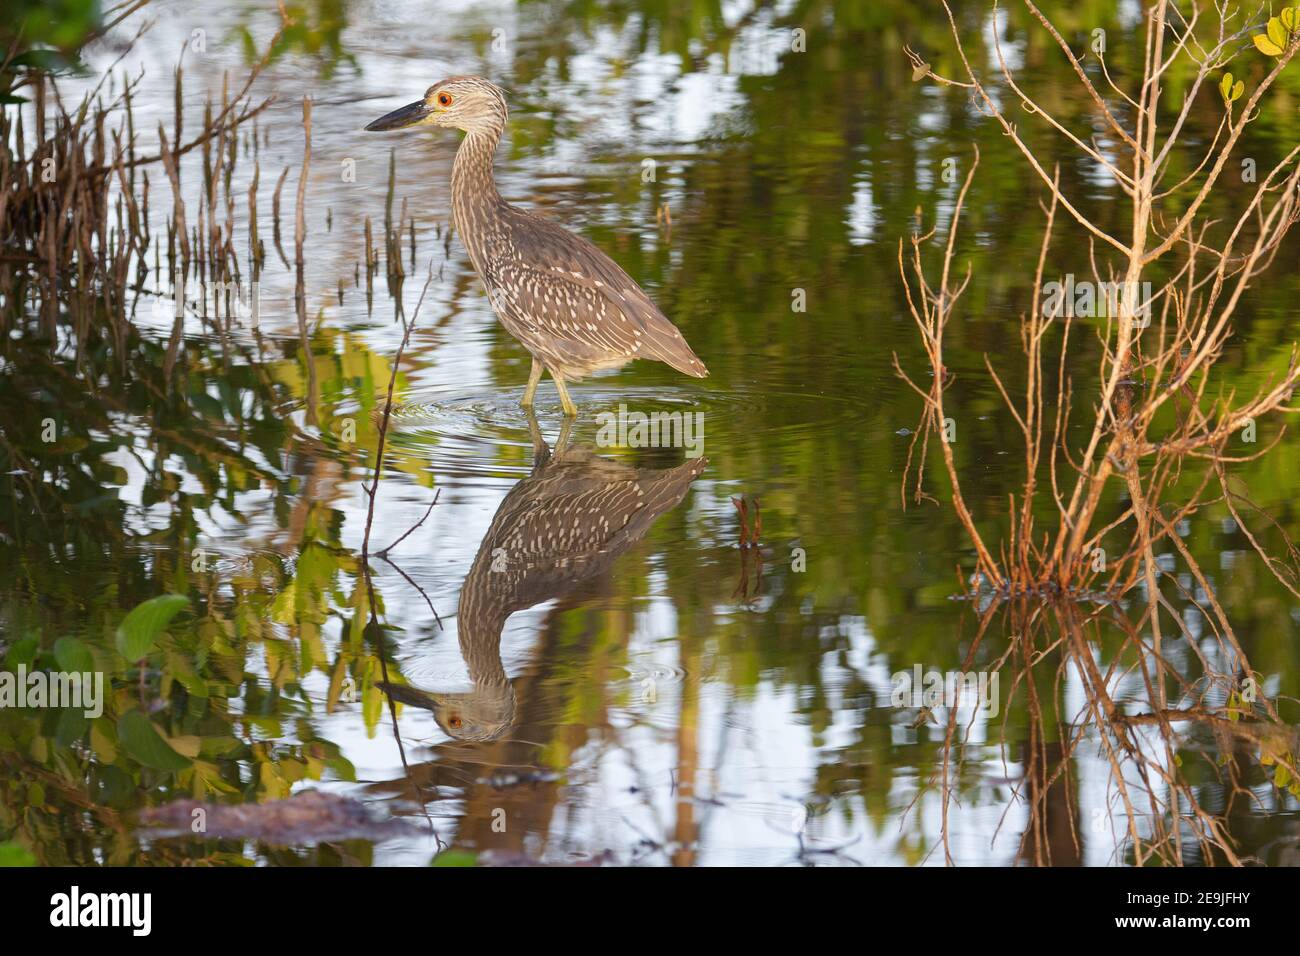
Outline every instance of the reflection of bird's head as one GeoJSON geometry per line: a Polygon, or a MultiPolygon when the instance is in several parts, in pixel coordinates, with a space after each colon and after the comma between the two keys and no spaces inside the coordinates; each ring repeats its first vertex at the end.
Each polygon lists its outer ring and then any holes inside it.
{"type": "Polygon", "coordinates": [[[444,732],[455,739],[478,742],[497,740],[512,728],[515,715],[515,694],[512,684],[507,683],[499,685],[483,685],[468,693],[433,694],[435,719],[444,732]]]}
{"type": "Polygon", "coordinates": [[[380,682],[379,687],[397,702],[431,711],[440,728],[453,739],[476,742],[486,742],[498,739],[509,731],[514,722],[516,701],[513,687],[508,683],[476,685],[474,689],[465,693],[425,692],[411,686],[380,682]]]}
{"type": "Polygon", "coordinates": [[[564,595],[578,584],[606,572],[618,558],[643,537],[658,516],[679,504],[708,461],[694,458],[669,469],[641,469],[599,456],[587,447],[558,447],[554,455],[541,443],[532,474],[512,488],[496,512],[460,593],[456,632],[474,689],[466,693],[424,692],[406,685],[380,684],[393,700],[432,711],[443,732],[458,740],[483,742],[499,739],[510,730],[516,716],[515,693],[502,664],[500,649],[502,629],[512,613],[564,595]]]}

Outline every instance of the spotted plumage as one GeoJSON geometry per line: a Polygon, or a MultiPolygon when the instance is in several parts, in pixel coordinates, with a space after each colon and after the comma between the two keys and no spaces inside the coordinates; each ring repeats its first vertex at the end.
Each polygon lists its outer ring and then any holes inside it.
{"type": "Polygon", "coordinates": [[[494,516],[460,592],[457,614],[457,637],[474,688],[468,693],[427,692],[407,685],[381,683],[380,687],[401,703],[432,710],[439,724],[453,738],[478,741],[495,740],[507,733],[515,719],[515,696],[500,657],[501,633],[510,614],[562,596],[605,573],[617,559],[642,538],[661,515],[677,506],[708,463],[704,458],[691,459],[671,469],[636,468],[599,456],[586,446],[569,446],[563,437],[553,452],[541,438],[532,420],[534,432],[534,470],[505,496],[494,516]]]}
{"type": "Polygon", "coordinates": [[[704,378],[709,372],[678,330],[618,264],[590,242],[545,219],[505,202],[496,188],[492,163],[509,114],[505,96],[497,86],[480,77],[452,77],[430,87],[423,99],[374,121],[367,129],[384,130],[423,124],[456,127],[466,132],[453,164],[451,183],[453,223],[503,325],[533,355],[533,366],[523,403],[530,406],[543,368],[551,373],[567,415],[577,414],[564,383],[602,370],[616,368],[638,358],[662,361],[685,374],[704,378]]]}
{"type": "Polygon", "coordinates": [[[708,462],[703,458],[691,459],[670,470],[638,469],[595,455],[587,446],[560,447],[553,454],[542,447],[532,475],[514,487],[499,507],[462,589],[458,611],[458,627],[463,635],[486,634],[498,636],[509,614],[556,597],[608,569],[617,558],[642,537],[658,517],[678,504],[708,462]]]}

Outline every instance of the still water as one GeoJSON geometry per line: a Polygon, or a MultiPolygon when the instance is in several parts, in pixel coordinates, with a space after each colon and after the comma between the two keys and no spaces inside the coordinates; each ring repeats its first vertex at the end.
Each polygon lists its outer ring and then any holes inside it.
{"type": "MultiPolygon", "coordinates": [[[[71,429],[58,482],[61,519],[4,511],[1,639],[10,663],[41,661],[59,638],[76,637],[110,675],[115,703],[137,702],[185,766],[163,770],[123,743],[109,717],[87,729],[57,714],[0,713],[0,836],[22,841],[41,862],[426,864],[446,845],[488,861],[670,865],[1132,863],[1123,804],[1071,661],[1043,634],[1034,708],[1008,659],[1026,618],[961,599],[972,554],[933,471],[934,504],[903,496],[903,468],[922,409],[891,363],[921,374],[923,358],[897,275],[898,240],[948,218],[956,191],[942,164],[983,150],[964,253],[975,277],[951,333],[959,463],[983,527],[1002,528],[1020,447],[982,358],[1015,355],[1042,219],[1014,152],[960,94],[912,82],[903,43],[943,57],[946,27],[914,4],[439,3],[357,2],[311,6],[314,37],[274,60],[253,90],[278,97],[241,141],[232,179],[236,243],[248,243],[245,199],[257,161],[260,232],[267,241],[276,179],[287,165],[282,214],[289,260],[302,140],[301,97],[313,98],[312,160],[306,190],[305,316],[310,354],[301,345],[292,269],[271,250],[257,290],[258,318],[216,332],[189,303],[179,399],[138,371],[131,385],[106,367],[93,395],[74,379],[75,362],[7,356],[5,390],[55,414],[71,429]],[[448,234],[453,132],[362,133],[362,126],[452,73],[486,74],[511,93],[512,119],[496,165],[501,194],[586,236],[614,257],[676,323],[712,373],[698,381],[645,362],[573,386],[581,417],[567,429],[551,382],[541,384],[535,418],[519,407],[529,356],[502,331],[457,238],[448,234]],[[410,824],[386,833],[275,840],[162,837],[142,824],[141,811],[182,798],[251,805],[312,788],[363,802],[376,818],[410,824]],[[893,701],[898,673],[997,672],[993,707],[961,710],[961,744],[944,746],[949,710],[893,701]],[[359,569],[373,461],[391,361],[429,273],[432,277],[400,365],[372,534],[372,583],[382,636],[367,631],[369,593],[359,569]],[[113,632],[128,609],[166,592],[189,600],[143,668],[115,653],[113,632]],[[621,409],[699,422],[691,449],[602,441],[601,422],[621,409]],[[568,533],[572,552],[511,568],[508,544],[543,527],[568,533]],[[392,166],[405,281],[389,281],[382,241],[392,166]],[[623,509],[624,531],[601,538],[588,516],[623,509]],[[1042,794],[1027,779],[1031,753],[1054,773],[1042,794]],[[367,219],[378,239],[379,269],[366,270],[367,219]],[[807,30],[806,50],[791,50],[793,29],[807,30]]],[[[176,52],[202,29],[203,50],[185,52],[185,108],[193,116],[246,73],[245,32],[261,47],[275,30],[273,6],[152,3],[153,25],[118,68],[146,71],[133,104],[139,130],[170,122],[176,52]]],[[[1270,695],[1296,696],[1299,604],[1269,576],[1226,513],[1207,510],[1186,530],[1270,695]]],[[[1251,859],[1297,863],[1297,799],[1256,773],[1236,799],[1202,766],[1222,765],[1224,741],[1189,732],[1174,739],[1177,768],[1251,859]]],[[[1227,363],[1244,386],[1285,355],[1295,274],[1263,288],[1227,363]]],[[[1295,440],[1238,472],[1282,528],[1295,533],[1295,440]]],[[[1116,672],[1114,699],[1141,712],[1146,696],[1106,619],[1129,606],[1090,605],[1089,653],[1116,672]]],[[[137,305],[139,369],[161,366],[173,316],[166,276],[137,305]]],[[[1140,44],[1127,4],[1098,3],[1116,44],[1140,44]]],[[[1100,209],[1116,199],[1106,181],[1076,164],[1064,171],[1100,209]]],[[[1066,68],[1041,48],[1018,46],[1031,74],[1056,83],[1066,68]]],[[[171,200],[157,170],[150,214],[164,233],[171,200]]],[[[1204,662],[1184,646],[1171,651],[1192,686],[1204,662]]],[[[198,153],[186,157],[187,192],[199,203],[198,153]]],[[[1260,128],[1262,155],[1297,131],[1260,128]]],[[[976,40],[991,25],[972,13],[962,26],[976,40]]],[[[1078,353],[1080,377],[1095,369],[1095,350],[1078,353]]],[[[90,58],[105,69],[119,51],[107,47],[90,58]]],[[[70,96],[99,77],[63,80],[70,96]]]]}

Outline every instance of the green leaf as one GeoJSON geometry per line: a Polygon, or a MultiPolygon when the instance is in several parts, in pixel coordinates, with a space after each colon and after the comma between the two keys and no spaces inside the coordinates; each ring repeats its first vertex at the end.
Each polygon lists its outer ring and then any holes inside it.
{"type": "Polygon", "coordinates": [[[1231,101],[1231,93],[1233,78],[1231,73],[1225,73],[1222,78],[1219,88],[1222,96],[1226,103],[1231,101]]]}
{"type": "Polygon", "coordinates": [[[1268,39],[1281,51],[1287,46],[1288,38],[1288,30],[1277,17],[1273,17],[1268,21],[1267,32],[1268,39]]]}
{"type": "Polygon", "coordinates": [[[471,851],[452,849],[448,849],[434,857],[430,864],[434,867],[475,867],[477,863],[477,855],[471,851]]]}
{"type": "Polygon", "coordinates": [[[25,665],[30,669],[36,658],[39,648],[39,639],[34,636],[28,636],[15,641],[9,648],[5,656],[5,665],[12,670],[16,670],[21,665],[25,665]]]}
{"type": "Polygon", "coordinates": [[[123,749],[134,759],[145,766],[166,771],[175,771],[188,768],[191,762],[171,748],[144,714],[136,709],[122,715],[117,724],[119,742],[123,749]]]}
{"type": "Polygon", "coordinates": [[[1263,35],[1257,35],[1252,38],[1255,45],[1260,51],[1269,56],[1276,57],[1282,55],[1283,49],[1275,44],[1267,37],[1263,35]]]}
{"type": "Polygon", "coordinates": [[[63,637],[56,641],[53,648],[54,657],[59,669],[65,672],[87,673],[94,670],[94,660],[92,654],[85,644],[75,638],[69,637],[63,637]]]}
{"type": "Polygon", "coordinates": [[[1295,31],[1296,19],[1296,10],[1293,8],[1284,8],[1280,13],[1280,20],[1283,27],[1290,33],[1295,31]]]}
{"type": "Polygon", "coordinates": [[[1241,98],[1244,93],[1244,81],[1237,81],[1232,90],[1231,99],[1234,101],[1241,98]]]}
{"type": "Polygon", "coordinates": [[[83,739],[90,728],[90,722],[81,709],[65,708],[60,711],[55,731],[55,740],[60,746],[67,747],[83,739]]]}
{"type": "Polygon", "coordinates": [[[32,853],[24,847],[15,843],[0,843],[0,867],[34,867],[37,863],[36,859],[32,853]]]}
{"type": "Polygon", "coordinates": [[[127,616],[117,630],[116,641],[119,651],[129,660],[134,661],[145,657],[152,649],[155,641],[175,615],[188,604],[188,599],[183,595],[169,594],[148,600],[135,607],[127,616]]]}

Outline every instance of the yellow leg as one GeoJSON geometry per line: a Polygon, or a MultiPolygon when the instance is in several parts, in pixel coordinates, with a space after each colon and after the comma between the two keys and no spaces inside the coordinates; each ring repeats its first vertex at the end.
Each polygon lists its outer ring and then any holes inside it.
{"type": "Polygon", "coordinates": [[[534,467],[545,461],[550,456],[550,450],[543,435],[531,405],[524,406],[527,415],[530,437],[534,453],[534,467]]]}
{"type": "Polygon", "coordinates": [[[561,424],[561,430],[553,453],[556,458],[561,458],[567,450],[573,423],[573,419],[566,417],[561,424]]]}
{"type": "Polygon", "coordinates": [[[559,375],[552,371],[552,376],[558,391],[565,416],[576,417],[577,413],[577,409],[569,395],[562,376],[559,375]]]}
{"type": "Polygon", "coordinates": [[[520,404],[525,408],[531,408],[533,405],[535,393],[543,371],[543,366],[534,356],[532,363],[529,380],[520,404]]]}

